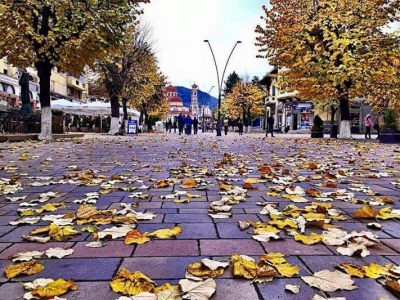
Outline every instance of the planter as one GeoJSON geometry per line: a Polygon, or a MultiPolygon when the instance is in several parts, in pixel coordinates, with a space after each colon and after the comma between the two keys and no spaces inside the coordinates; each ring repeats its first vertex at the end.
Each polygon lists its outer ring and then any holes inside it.
{"type": "Polygon", "coordinates": [[[380,143],[391,144],[400,143],[400,132],[392,131],[394,132],[381,132],[379,135],[379,139],[380,143]]]}
{"type": "Polygon", "coordinates": [[[71,126],[71,132],[77,132],[78,130],[79,129],[75,126],[71,126]]]}
{"type": "Polygon", "coordinates": [[[95,133],[99,133],[100,131],[100,127],[95,127],[94,130],[95,133]]]}
{"type": "Polygon", "coordinates": [[[88,132],[88,128],[86,125],[85,127],[81,127],[81,132],[88,132]]]}
{"type": "Polygon", "coordinates": [[[63,119],[63,116],[52,116],[52,133],[59,134],[65,133],[64,132],[63,119]]]}
{"type": "Polygon", "coordinates": [[[324,134],[323,131],[311,131],[311,138],[324,138],[324,134]]]}

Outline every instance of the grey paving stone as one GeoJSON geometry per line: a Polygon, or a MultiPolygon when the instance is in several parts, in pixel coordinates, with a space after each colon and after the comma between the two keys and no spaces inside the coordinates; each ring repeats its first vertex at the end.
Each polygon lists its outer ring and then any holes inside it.
{"type": "Polygon", "coordinates": [[[197,245],[197,241],[191,240],[154,240],[145,244],[137,246],[134,252],[134,256],[191,256],[195,256],[199,255],[198,247],[197,245]]]}
{"type": "Polygon", "coordinates": [[[305,264],[312,272],[316,272],[321,270],[326,269],[333,271],[335,270],[335,265],[338,265],[342,263],[348,263],[362,266],[364,265],[368,265],[372,262],[383,265],[391,262],[384,257],[380,256],[368,256],[364,258],[359,257],[337,256],[329,256],[323,255],[319,256],[307,256],[301,255],[300,258],[305,264]]]}
{"type": "Polygon", "coordinates": [[[275,278],[272,282],[268,282],[260,284],[257,284],[259,290],[264,300],[276,299],[277,300],[297,300],[310,299],[316,294],[323,296],[321,292],[311,287],[299,278],[275,278]],[[285,291],[285,286],[289,284],[292,285],[300,285],[300,291],[298,294],[294,294],[288,291],[285,291]]]}
{"type": "Polygon", "coordinates": [[[0,254],[0,259],[8,259],[8,257],[15,254],[20,252],[37,251],[45,251],[51,248],[60,247],[60,248],[67,249],[71,248],[74,244],[73,242],[49,242],[44,244],[27,242],[23,242],[21,243],[15,243],[2,252],[0,254]]]}
{"type": "Polygon", "coordinates": [[[244,240],[226,239],[222,240],[221,238],[217,240],[200,240],[200,254],[210,256],[217,256],[237,254],[254,255],[259,255],[264,252],[258,241],[252,240],[244,240]]]}
{"type": "Polygon", "coordinates": [[[286,255],[314,255],[333,254],[325,245],[319,244],[311,245],[307,245],[297,242],[292,239],[286,239],[284,240],[279,240],[267,242],[267,243],[263,242],[262,244],[266,252],[280,252],[286,255]]]}
{"type": "Polygon", "coordinates": [[[248,280],[238,280],[216,279],[217,288],[216,292],[212,298],[214,300],[227,300],[225,299],[234,300],[241,300],[248,299],[255,300],[260,299],[255,289],[254,285],[250,284],[248,280]]]}
{"type": "Polygon", "coordinates": [[[140,271],[150,278],[153,279],[163,279],[167,280],[172,279],[184,279],[187,266],[195,262],[201,261],[202,257],[183,257],[146,257],[124,258],[122,263],[119,269],[125,268],[131,271],[140,271]]]}
{"type": "Polygon", "coordinates": [[[120,263],[121,258],[88,258],[84,259],[38,259],[37,261],[43,264],[45,268],[39,273],[34,275],[15,278],[13,281],[31,281],[37,278],[71,278],[78,281],[82,281],[90,279],[92,281],[111,280],[115,271],[120,263]]]}

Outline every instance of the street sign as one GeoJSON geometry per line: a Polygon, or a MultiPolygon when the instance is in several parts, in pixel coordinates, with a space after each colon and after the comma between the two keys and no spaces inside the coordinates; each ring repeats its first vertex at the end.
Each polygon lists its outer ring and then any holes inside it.
{"type": "Polygon", "coordinates": [[[127,133],[128,134],[137,134],[138,132],[138,127],[137,120],[128,120],[127,133]]]}

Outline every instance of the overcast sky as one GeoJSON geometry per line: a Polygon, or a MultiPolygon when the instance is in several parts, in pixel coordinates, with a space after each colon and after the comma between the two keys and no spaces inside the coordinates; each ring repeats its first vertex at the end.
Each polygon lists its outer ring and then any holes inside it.
{"type": "Polygon", "coordinates": [[[202,41],[208,38],[214,51],[221,76],[230,52],[238,39],[242,41],[235,50],[230,60],[224,79],[233,71],[244,77],[264,76],[271,68],[265,59],[256,58],[258,48],[254,45],[256,35],[254,31],[257,24],[261,24],[260,18],[263,14],[262,5],[267,4],[269,0],[151,0],[151,3],[144,6],[144,14],[142,22],[148,23],[153,29],[153,37],[161,69],[168,78],[172,85],[190,87],[195,82],[202,91],[208,92],[211,87],[215,86],[211,93],[214,97],[218,95],[217,76],[211,52],[208,45],[202,41]]]}

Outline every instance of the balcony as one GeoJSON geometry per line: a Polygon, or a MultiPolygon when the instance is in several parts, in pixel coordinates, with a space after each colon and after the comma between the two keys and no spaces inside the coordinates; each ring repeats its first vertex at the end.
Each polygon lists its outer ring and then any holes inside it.
{"type": "Polygon", "coordinates": [[[68,86],[80,91],[85,91],[86,89],[86,84],[85,84],[81,82],[76,78],[73,76],[67,76],[67,86],[68,86]]]}

